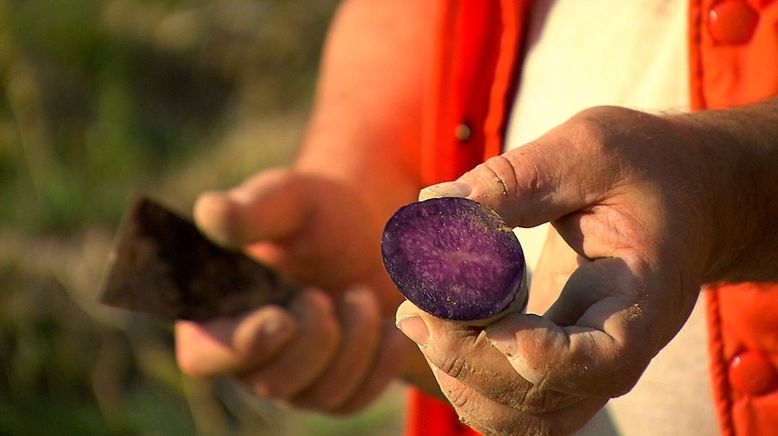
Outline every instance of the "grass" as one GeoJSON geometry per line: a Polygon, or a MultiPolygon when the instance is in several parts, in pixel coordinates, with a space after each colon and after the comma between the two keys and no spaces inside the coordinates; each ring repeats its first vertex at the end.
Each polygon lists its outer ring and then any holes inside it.
{"type": "Polygon", "coordinates": [[[137,191],[147,191],[186,211],[201,190],[228,187],[262,168],[286,164],[292,159],[304,125],[324,31],[335,6],[336,0],[8,0],[0,2],[0,313],[0,434],[23,435],[81,434],[86,435],[220,435],[399,434],[403,393],[397,387],[368,412],[346,420],[278,409],[271,404],[246,395],[231,382],[194,380],[181,375],[174,363],[170,327],[144,318],[119,314],[96,304],[96,293],[114,229],[129,198],[137,191]]]}

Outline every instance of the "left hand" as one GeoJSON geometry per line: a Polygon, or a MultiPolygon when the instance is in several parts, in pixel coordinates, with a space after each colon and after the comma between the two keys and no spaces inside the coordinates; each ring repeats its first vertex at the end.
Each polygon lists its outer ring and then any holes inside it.
{"type": "Polygon", "coordinates": [[[176,345],[178,361],[184,372],[194,376],[229,375],[236,379],[257,396],[295,407],[338,415],[355,413],[370,405],[395,378],[412,346],[381,314],[379,301],[371,289],[353,288],[335,297],[315,288],[305,288],[286,308],[270,305],[255,309],[237,317],[215,319],[205,323],[179,320],[176,324],[176,345]]]}
{"type": "Polygon", "coordinates": [[[285,307],[270,305],[250,310],[239,316],[218,318],[202,323],[180,320],[175,325],[177,359],[182,370],[189,375],[202,377],[231,376],[240,381],[258,396],[302,408],[337,414],[353,413],[369,405],[401,371],[411,357],[418,354],[413,345],[394,328],[388,318],[400,302],[383,270],[378,251],[374,249],[384,220],[375,201],[352,186],[328,178],[291,169],[270,169],[257,175],[227,192],[202,194],[195,208],[196,221],[201,230],[212,239],[228,246],[241,247],[295,282],[309,285],[285,307]]]}
{"type": "Polygon", "coordinates": [[[465,196],[494,208],[510,225],[527,227],[550,221],[565,241],[583,259],[550,309],[542,315],[512,314],[484,328],[434,318],[407,301],[398,308],[397,321],[402,331],[419,345],[443,391],[465,423],[486,434],[569,434],[583,426],[610,398],[624,394],[632,388],[654,355],[668,343],[686,320],[705,280],[719,277],[721,265],[729,265],[737,213],[736,171],[724,171],[737,153],[685,119],[662,118],[620,108],[604,107],[584,111],[530,144],[483,163],[454,183],[431,186],[433,193],[465,196]]]}

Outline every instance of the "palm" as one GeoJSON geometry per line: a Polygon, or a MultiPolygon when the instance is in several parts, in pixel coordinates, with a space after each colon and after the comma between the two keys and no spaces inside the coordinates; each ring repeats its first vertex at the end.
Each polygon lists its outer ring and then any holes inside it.
{"type": "Polygon", "coordinates": [[[553,228],[550,228],[539,259],[532,276],[529,299],[527,309],[528,313],[544,314],[558,298],[565,284],[578,266],[577,255],[564,241],[553,228]]]}

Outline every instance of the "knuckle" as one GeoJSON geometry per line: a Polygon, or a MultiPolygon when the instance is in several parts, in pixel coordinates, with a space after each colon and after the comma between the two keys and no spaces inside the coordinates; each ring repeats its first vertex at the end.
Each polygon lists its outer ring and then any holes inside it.
{"type": "Polygon", "coordinates": [[[530,414],[541,414],[560,410],[571,405],[577,401],[577,397],[572,396],[558,392],[540,388],[533,386],[520,398],[520,402],[513,406],[517,409],[530,414]]]}
{"type": "Polygon", "coordinates": [[[585,110],[574,117],[569,124],[572,133],[571,137],[574,139],[573,143],[589,147],[601,147],[607,144],[610,134],[609,127],[604,118],[604,114],[605,108],[599,107],[585,110]]]}
{"type": "Polygon", "coordinates": [[[634,141],[624,141],[620,139],[626,135],[634,134],[636,127],[644,124],[649,120],[657,118],[643,112],[616,106],[598,106],[581,111],[570,120],[570,125],[577,143],[601,148],[604,152],[611,148],[627,146],[634,141]]]}
{"type": "Polygon", "coordinates": [[[530,389],[524,389],[513,392],[506,392],[502,394],[498,400],[502,403],[507,405],[512,408],[524,412],[535,412],[539,409],[535,407],[529,407],[532,405],[528,403],[528,398],[530,398],[530,389]]]}
{"type": "Polygon", "coordinates": [[[458,410],[465,410],[472,414],[477,407],[477,401],[474,401],[473,392],[470,388],[463,384],[459,383],[452,383],[445,387],[441,386],[444,390],[446,396],[454,408],[458,410]]]}
{"type": "MultiPolygon", "coordinates": [[[[317,314],[305,313],[314,317],[319,314],[326,314],[330,315],[334,313],[335,309],[332,299],[326,295],[323,291],[313,288],[304,291],[303,295],[300,298],[299,305],[306,305],[310,307],[310,312],[315,312],[317,314]]],[[[299,302],[295,301],[293,305],[299,302]]]]}
{"type": "Polygon", "coordinates": [[[499,167],[505,173],[511,174],[509,179],[507,175],[502,176],[508,180],[512,189],[511,194],[518,195],[523,192],[533,193],[542,187],[548,175],[543,169],[542,157],[536,150],[534,145],[530,144],[506,154],[495,157],[494,161],[500,163],[499,167]]]}
{"type": "Polygon", "coordinates": [[[550,175],[541,169],[544,167],[543,157],[529,148],[523,147],[509,153],[493,157],[476,167],[470,176],[476,178],[477,185],[483,188],[475,190],[475,200],[488,205],[493,208],[508,221],[512,222],[516,221],[523,222],[522,211],[515,207],[517,198],[535,197],[546,193],[542,191],[547,185],[550,175]]]}
{"type": "Polygon", "coordinates": [[[516,169],[513,165],[512,161],[507,158],[503,155],[499,155],[490,158],[481,164],[481,177],[496,194],[502,196],[515,195],[517,184],[516,169]]]}
{"type": "Polygon", "coordinates": [[[455,355],[449,355],[440,360],[440,365],[435,364],[439,369],[451,377],[457,379],[461,377],[464,373],[466,371],[467,365],[465,361],[461,356],[455,355]]]}
{"type": "Polygon", "coordinates": [[[497,390],[490,392],[489,397],[495,401],[523,413],[534,414],[539,414],[556,411],[568,406],[576,401],[573,396],[545,388],[543,380],[541,383],[525,386],[514,383],[508,383],[504,384],[497,390]]]}
{"type": "Polygon", "coordinates": [[[309,335],[316,338],[317,348],[322,349],[328,349],[339,345],[341,338],[341,328],[335,312],[333,303],[328,297],[317,291],[316,293],[310,292],[307,296],[300,297],[307,302],[299,301],[293,302],[292,312],[299,318],[299,327],[303,335],[309,335]]]}

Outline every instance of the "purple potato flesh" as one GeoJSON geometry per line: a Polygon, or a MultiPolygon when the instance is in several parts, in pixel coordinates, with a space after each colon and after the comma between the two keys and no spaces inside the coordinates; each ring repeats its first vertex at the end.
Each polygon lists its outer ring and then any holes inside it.
{"type": "Polygon", "coordinates": [[[424,311],[441,318],[463,321],[485,320],[499,314],[517,298],[526,299],[526,295],[516,296],[516,292],[524,292],[525,263],[522,249],[514,233],[496,213],[487,207],[468,199],[447,197],[432,199],[407,205],[397,211],[387,223],[382,238],[382,256],[388,274],[406,298],[424,311]]]}

